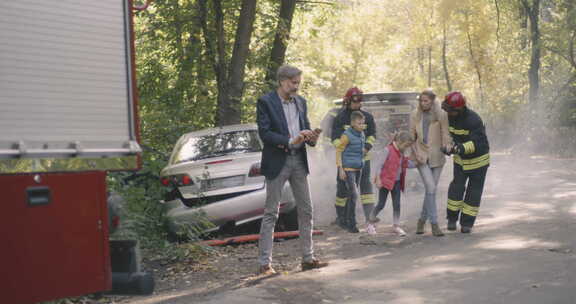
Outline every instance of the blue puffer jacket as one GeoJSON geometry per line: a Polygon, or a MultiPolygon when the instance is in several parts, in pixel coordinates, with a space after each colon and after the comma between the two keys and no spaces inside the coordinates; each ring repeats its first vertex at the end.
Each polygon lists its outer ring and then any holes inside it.
{"type": "Polygon", "coordinates": [[[342,168],[348,168],[361,169],[363,166],[363,150],[365,143],[365,137],[363,132],[359,132],[350,127],[343,133],[349,138],[349,142],[342,154],[342,168]]]}

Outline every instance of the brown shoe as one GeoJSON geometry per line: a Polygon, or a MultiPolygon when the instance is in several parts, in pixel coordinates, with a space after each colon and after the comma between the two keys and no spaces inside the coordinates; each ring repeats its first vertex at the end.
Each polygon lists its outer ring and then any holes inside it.
{"type": "Polygon", "coordinates": [[[273,275],[277,273],[272,267],[269,263],[268,265],[263,265],[259,266],[258,270],[258,274],[261,275],[273,275]]]}
{"type": "Polygon", "coordinates": [[[425,225],[426,221],[421,219],[419,219],[417,223],[416,234],[424,234],[425,225]]]}
{"type": "Polygon", "coordinates": [[[301,263],[302,271],[304,271],[321,268],[328,266],[328,262],[322,262],[316,259],[314,259],[310,262],[303,262],[301,263]]]}
{"type": "Polygon", "coordinates": [[[437,237],[440,237],[445,235],[441,229],[438,224],[431,224],[432,232],[433,235],[437,237]]]}

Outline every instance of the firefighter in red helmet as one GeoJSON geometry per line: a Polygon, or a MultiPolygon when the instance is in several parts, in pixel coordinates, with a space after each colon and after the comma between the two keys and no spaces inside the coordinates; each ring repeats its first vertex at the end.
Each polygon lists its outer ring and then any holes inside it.
{"type": "Polygon", "coordinates": [[[454,165],[453,172],[453,178],[448,191],[447,210],[448,230],[454,231],[459,220],[462,233],[470,233],[478,214],[487,171],[490,162],[489,151],[489,144],[486,134],[484,123],[478,114],[466,106],[466,98],[459,92],[455,91],[447,94],[442,104],[442,109],[448,113],[450,134],[453,141],[453,147],[442,152],[453,156],[454,165]]]}
{"type": "MultiPolygon", "coordinates": [[[[370,162],[371,156],[369,152],[374,144],[376,139],[376,128],[373,116],[368,112],[361,109],[361,104],[363,100],[363,92],[357,87],[349,88],[343,98],[343,108],[338,114],[334,120],[331,133],[332,144],[336,147],[339,143],[341,136],[346,129],[350,127],[351,121],[351,113],[354,111],[359,111],[364,115],[366,127],[364,133],[366,139],[364,147],[364,162],[360,180],[360,187],[361,201],[366,221],[368,223],[368,218],[374,207],[375,199],[370,178],[370,162]]],[[[337,189],[335,205],[337,218],[336,217],[336,224],[345,229],[349,229],[345,220],[345,209],[347,198],[349,194],[345,182],[337,177],[337,189]]],[[[359,231],[350,231],[354,233],[359,231]]]]}

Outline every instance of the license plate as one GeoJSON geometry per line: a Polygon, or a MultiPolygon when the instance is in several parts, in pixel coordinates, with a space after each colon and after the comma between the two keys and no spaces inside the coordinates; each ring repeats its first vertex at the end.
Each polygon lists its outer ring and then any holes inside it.
{"type": "Polygon", "coordinates": [[[211,191],[220,189],[233,187],[245,185],[244,184],[245,175],[239,175],[237,176],[226,177],[204,180],[202,181],[202,185],[201,187],[202,191],[211,191]]]}

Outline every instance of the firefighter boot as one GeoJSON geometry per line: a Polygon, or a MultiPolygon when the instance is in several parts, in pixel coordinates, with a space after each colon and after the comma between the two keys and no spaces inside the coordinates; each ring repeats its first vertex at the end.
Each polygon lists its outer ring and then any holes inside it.
{"type": "Polygon", "coordinates": [[[334,207],[336,208],[337,217],[335,223],[336,221],[336,225],[343,229],[347,230],[347,225],[346,216],[345,211],[346,213],[345,207],[339,206],[334,207]]]}
{"type": "Polygon", "coordinates": [[[437,223],[435,224],[431,224],[432,232],[433,235],[437,237],[439,237],[444,236],[444,235],[443,231],[442,231],[437,223]]]}
{"type": "Polygon", "coordinates": [[[426,221],[422,219],[419,219],[417,223],[416,235],[417,234],[424,234],[425,225],[426,221]]]}
{"type": "Polygon", "coordinates": [[[456,221],[450,221],[449,219],[447,226],[447,230],[451,231],[455,231],[457,229],[456,225],[456,221]]]}
{"type": "Polygon", "coordinates": [[[465,226],[461,226],[461,233],[463,233],[467,234],[471,233],[472,227],[465,226]]]}

